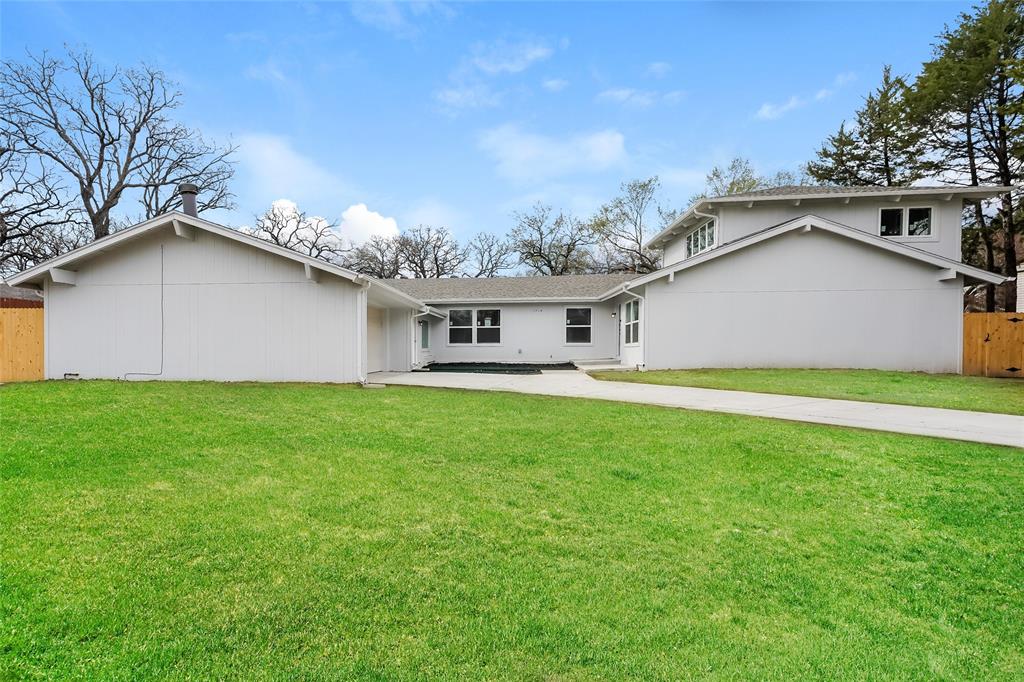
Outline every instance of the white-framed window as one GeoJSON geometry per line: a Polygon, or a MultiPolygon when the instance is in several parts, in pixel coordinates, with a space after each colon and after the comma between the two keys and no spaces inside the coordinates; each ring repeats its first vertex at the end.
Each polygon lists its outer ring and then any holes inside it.
{"type": "Polygon", "coordinates": [[[566,344],[579,344],[586,345],[591,343],[592,337],[592,309],[588,307],[574,307],[565,309],[566,317],[565,338],[566,344]]]}
{"type": "Polygon", "coordinates": [[[885,237],[927,238],[933,235],[933,212],[931,207],[886,207],[879,209],[879,235],[885,237]]]}
{"type": "Polygon", "coordinates": [[[501,311],[497,309],[481,309],[476,311],[476,343],[481,344],[499,344],[501,341],[501,311]]]}
{"type": "Polygon", "coordinates": [[[449,334],[448,341],[449,345],[459,345],[482,344],[495,345],[501,343],[501,309],[453,309],[448,311],[449,327],[449,334]]]}
{"type": "Polygon", "coordinates": [[[712,218],[685,235],[686,252],[686,258],[696,255],[714,247],[716,243],[716,238],[715,222],[712,218]]]}
{"type": "Polygon", "coordinates": [[[640,317],[639,300],[633,300],[625,303],[624,319],[625,341],[626,345],[634,345],[639,343],[640,317]]]}
{"type": "Polygon", "coordinates": [[[420,348],[423,350],[429,350],[429,323],[426,321],[420,321],[420,348]]]}

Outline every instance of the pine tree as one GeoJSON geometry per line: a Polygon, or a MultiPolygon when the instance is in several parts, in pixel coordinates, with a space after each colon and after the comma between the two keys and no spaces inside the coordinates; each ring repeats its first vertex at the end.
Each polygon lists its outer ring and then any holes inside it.
{"type": "Polygon", "coordinates": [[[924,153],[924,130],[912,120],[906,102],[908,87],[904,77],[892,76],[890,67],[886,66],[883,71],[882,83],[876,90],[865,98],[864,105],[856,114],[856,125],[848,130],[844,122],[837,133],[829,137],[817,154],[817,159],[807,164],[808,175],[825,184],[893,186],[909,185],[927,175],[931,166],[924,153]]]}
{"type": "MultiPolygon", "coordinates": [[[[925,64],[921,75],[915,83],[911,109],[916,119],[928,125],[930,151],[939,164],[946,180],[974,185],[981,184],[1016,185],[1024,178],[1024,2],[1020,0],[993,0],[969,14],[961,14],[959,25],[942,33],[933,59],[925,64]]],[[[994,263],[993,249],[1001,249],[1002,272],[1008,276],[1015,277],[1018,258],[1015,238],[1021,227],[1017,213],[1021,203],[1019,190],[1000,197],[997,216],[988,216],[980,203],[975,208],[971,223],[987,238],[980,240],[965,232],[965,247],[981,244],[986,263],[994,263]]],[[[1005,309],[1013,311],[1016,299],[1015,281],[1003,285],[1002,298],[1005,309]]],[[[990,309],[996,301],[990,292],[987,304],[990,309]]],[[[965,248],[965,259],[972,256],[965,248]]]]}

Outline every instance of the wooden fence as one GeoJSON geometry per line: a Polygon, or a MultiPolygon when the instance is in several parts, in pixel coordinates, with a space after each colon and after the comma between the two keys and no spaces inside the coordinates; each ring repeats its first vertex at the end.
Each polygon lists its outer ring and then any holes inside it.
{"type": "Polygon", "coordinates": [[[993,377],[1017,377],[1024,378],[1024,313],[965,313],[963,329],[963,374],[993,377]]]}
{"type": "Polygon", "coordinates": [[[44,355],[43,328],[44,310],[39,304],[31,307],[0,307],[0,382],[27,381],[43,380],[44,376],[44,355]]]}

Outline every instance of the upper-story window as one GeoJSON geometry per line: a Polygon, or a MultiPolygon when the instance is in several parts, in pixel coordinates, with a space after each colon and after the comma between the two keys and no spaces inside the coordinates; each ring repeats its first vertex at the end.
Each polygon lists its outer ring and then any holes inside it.
{"type": "Polygon", "coordinates": [[[710,220],[696,228],[687,234],[685,238],[686,250],[686,257],[688,258],[703,252],[715,246],[715,227],[714,220],[710,220]]]}
{"type": "Polygon", "coordinates": [[[932,209],[928,207],[901,207],[899,208],[881,208],[879,215],[879,234],[884,237],[927,237],[932,235],[932,209]]]}

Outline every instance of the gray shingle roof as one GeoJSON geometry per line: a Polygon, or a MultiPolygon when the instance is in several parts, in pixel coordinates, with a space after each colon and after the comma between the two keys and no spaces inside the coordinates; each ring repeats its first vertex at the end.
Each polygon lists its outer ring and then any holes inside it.
{"type": "Polygon", "coordinates": [[[594,275],[537,276],[517,277],[429,279],[390,279],[384,281],[396,289],[427,303],[493,300],[530,300],[551,299],[571,301],[598,297],[616,286],[636,278],[636,274],[598,274],[594,275]]]}

